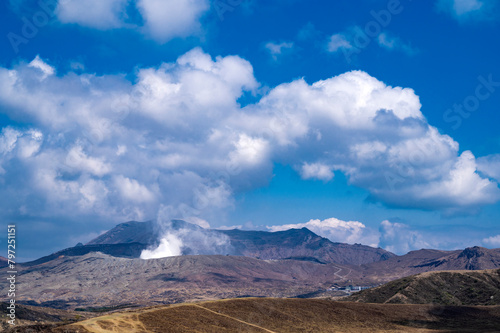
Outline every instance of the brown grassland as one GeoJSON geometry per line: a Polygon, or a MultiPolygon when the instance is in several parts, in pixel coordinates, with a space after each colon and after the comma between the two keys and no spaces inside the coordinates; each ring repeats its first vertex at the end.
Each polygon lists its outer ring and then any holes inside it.
{"type": "Polygon", "coordinates": [[[245,298],[162,306],[113,313],[85,320],[80,322],[51,329],[52,332],[94,332],[98,333],[115,332],[271,332],[481,332],[500,332],[500,306],[451,306],[396,304],[372,304],[334,301],[325,299],[297,299],[245,298]]]}

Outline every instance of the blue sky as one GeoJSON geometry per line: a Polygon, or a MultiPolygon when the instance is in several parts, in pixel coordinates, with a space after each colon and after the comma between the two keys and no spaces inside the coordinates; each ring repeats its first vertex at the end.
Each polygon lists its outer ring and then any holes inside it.
{"type": "Polygon", "coordinates": [[[499,7],[493,0],[382,1],[378,0],[351,1],[107,0],[19,0],[0,3],[0,210],[2,225],[17,223],[21,259],[34,258],[87,240],[123,221],[180,218],[205,226],[273,230],[305,226],[330,240],[379,246],[398,253],[427,247],[449,249],[475,245],[500,248],[500,138],[498,134],[500,95],[500,67],[498,63],[499,7]]]}

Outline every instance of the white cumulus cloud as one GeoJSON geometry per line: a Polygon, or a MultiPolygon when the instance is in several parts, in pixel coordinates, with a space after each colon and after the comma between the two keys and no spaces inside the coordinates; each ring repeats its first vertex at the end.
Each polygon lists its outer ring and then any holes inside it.
{"type": "Polygon", "coordinates": [[[131,201],[136,202],[146,202],[154,200],[154,194],[144,185],[139,183],[137,180],[128,178],[120,175],[115,178],[115,186],[119,191],[121,196],[131,201]]]}
{"type": "Polygon", "coordinates": [[[330,166],[319,163],[314,163],[310,164],[308,163],[304,163],[300,171],[301,175],[303,179],[317,179],[325,181],[330,181],[334,176],[330,166]]]}
{"type": "Polygon", "coordinates": [[[242,107],[238,101],[247,94],[257,94],[259,85],[250,63],[238,56],[219,56],[214,58],[196,47],[173,62],[137,69],[134,80],[128,81],[125,75],[99,75],[84,73],[52,74],[50,61],[36,58],[37,67],[22,62],[10,68],[0,67],[0,106],[5,116],[26,126],[2,128],[0,139],[0,177],[10,181],[0,189],[0,195],[5,198],[0,207],[45,216],[99,216],[107,220],[140,219],[155,216],[161,203],[174,207],[184,219],[193,216],[211,223],[223,224],[225,213],[234,206],[234,194],[268,184],[275,163],[293,166],[304,179],[332,180],[335,171],[344,173],[351,184],[368,190],[373,199],[392,206],[434,210],[446,213],[470,213],[500,199],[500,193],[494,173],[494,157],[475,158],[471,151],[460,151],[458,143],[429,124],[421,111],[420,99],[412,89],[390,86],[361,71],[353,71],[312,83],[299,79],[273,87],[255,102],[242,107]],[[47,74],[41,85],[39,80],[42,73],[47,74]]]}
{"type": "Polygon", "coordinates": [[[55,12],[60,22],[67,24],[77,24],[85,27],[103,30],[122,28],[136,30],[157,41],[163,43],[177,37],[186,37],[199,34],[202,29],[200,19],[210,8],[209,0],[88,0],[84,1],[74,0],[65,0],[58,3],[55,12]],[[142,17],[138,22],[131,21],[129,11],[135,11],[142,17]]]}
{"type": "Polygon", "coordinates": [[[200,17],[210,8],[209,0],[137,0],[137,6],[142,15],[145,22],[144,29],[149,34],[155,39],[161,42],[167,41],[175,37],[186,37],[199,31],[201,28],[199,21],[200,17]]]}
{"type": "Polygon", "coordinates": [[[53,75],[55,72],[55,68],[49,65],[45,62],[38,55],[29,63],[29,67],[37,68],[37,69],[41,71],[42,75],[41,76],[41,80],[42,80],[49,76],[53,75]]]}
{"type": "Polygon", "coordinates": [[[498,235],[489,237],[483,239],[483,243],[487,246],[493,248],[500,248],[500,235],[498,235]]]}
{"type": "Polygon", "coordinates": [[[490,247],[500,247],[500,235],[486,238],[483,235],[488,234],[489,230],[479,230],[474,226],[455,226],[451,225],[423,226],[414,226],[404,223],[385,220],[380,223],[377,229],[372,228],[359,221],[345,221],[334,218],[329,218],[324,220],[314,219],[304,223],[279,225],[266,227],[272,232],[292,229],[307,228],[317,234],[334,242],[347,243],[358,243],[375,247],[379,247],[399,255],[403,255],[411,251],[423,249],[447,249],[451,250],[460,249],[480,244],[490,247]]]}
{"type": "Polygon", "coordinates": [[[419,232],[411,229],[408,225],[400,223],[393,223],[387,220],[381,222],[380,227],[380,246],[391,252],[398,253],[406,253],[413,250],[433,247],[427,241],[427,239],[419,232]]]}

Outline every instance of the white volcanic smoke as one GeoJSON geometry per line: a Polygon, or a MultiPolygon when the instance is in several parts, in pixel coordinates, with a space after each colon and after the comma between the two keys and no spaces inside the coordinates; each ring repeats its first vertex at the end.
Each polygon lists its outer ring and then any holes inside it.
{"type": "Polygon", "coordinates": [[[199,225],[209,227],[208,222],[196,217],[183,217],[183,219],[196,223],[196,224],[187,223],[180,219],[178,214],[175,219],[173,214],[180,211],[169,206],[162,206],[158,214],[157,222],[160,236],[158,245],[142,251],[140,259],[152,259],[182,255],[200,255],[231,254],[234,252],[228,236],[217,231],[206,229],[199,225]]]}
{"type": "Polygon", "coordinates": [[[182,254],[182,241],[177,237],[173,234],[167,233],[169,234],[164,235],[160,242],[160,245],[156,249],[150,250],[143,250],[140,257],[142,259],[153,259],[174,256],[178,256],[182,254]]]}

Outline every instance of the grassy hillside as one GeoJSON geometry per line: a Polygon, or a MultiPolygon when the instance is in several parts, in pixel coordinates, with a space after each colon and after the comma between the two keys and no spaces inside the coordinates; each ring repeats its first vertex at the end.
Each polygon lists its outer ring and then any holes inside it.
{"type": "Polygon", "coordinates": [[[500,269],[494,270],[472,271],[451,271],[429,272],[407,277],[388,283],[379,287],[363,291],[350,296],[347,300],[356,302],[379,303],[416,304],[464,305],[500,305],[500,269]]]}
{"type": "Polygon", "coordinates": [[[59,332],[174,332],[197,332],[201,333],[238,332],[407,332],[479,332],[495,332],[500,325],[500,307],[441,307],[422,305],[366,304],[362,303],[336,302],[328,300],[249,298],[165,306],[126,312],[121,312],[91,319],[59,328],[59,332]]]}
{"type": "Polygon", "coordinates": [[[93,332],[97,333],[118,332],[168,332],[175,333],[264,332],[430,332],[497,332],[500,325],[500,306],[454,306],[383,304],[343,302],[321,299],[248,298],[171,305],[116,311],[112,311],[97,317],[90,313],[79,313],[36,307],[24,306],[18,315],[24,318],[15,329],[4,325],[4,332],[39,332],[76,333],[93,332]]]}

